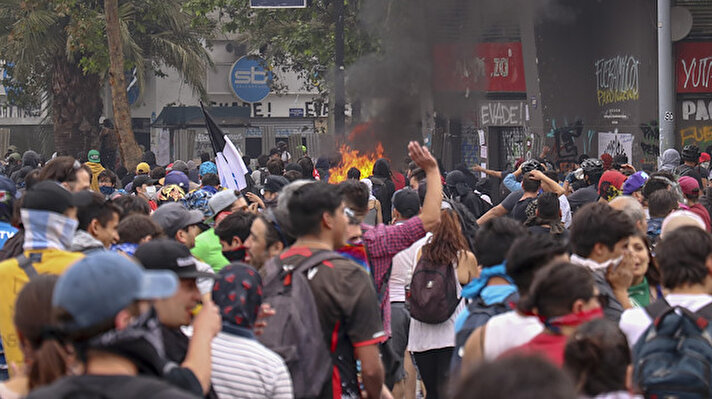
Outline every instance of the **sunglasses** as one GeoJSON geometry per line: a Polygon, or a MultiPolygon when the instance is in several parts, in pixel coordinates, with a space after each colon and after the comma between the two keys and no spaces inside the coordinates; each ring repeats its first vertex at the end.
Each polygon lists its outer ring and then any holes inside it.
{"type": "Polygon", "coordinates": [[[355,211],[350,208],[346,207],[344,208],[344,212],[349,220],[349,224],[354,225],[359,225],[360,223],[355,211]]]}

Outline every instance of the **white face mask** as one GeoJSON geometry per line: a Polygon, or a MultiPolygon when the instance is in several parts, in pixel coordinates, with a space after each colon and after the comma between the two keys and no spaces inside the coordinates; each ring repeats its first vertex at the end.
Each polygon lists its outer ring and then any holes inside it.
{"type": "Polygon", "coordinates": [[[702,165],[701,166],[706,169],[709,169],[710,163],[711,162],[704,162],[700,164],[702,165]]]}
{"type": "Polygon", "coordinates": [[[157,191],[155,186],[146,186],[145,190],[145,194],[149,199],[153,200],[157,197],[156,196],[157,191]]]}

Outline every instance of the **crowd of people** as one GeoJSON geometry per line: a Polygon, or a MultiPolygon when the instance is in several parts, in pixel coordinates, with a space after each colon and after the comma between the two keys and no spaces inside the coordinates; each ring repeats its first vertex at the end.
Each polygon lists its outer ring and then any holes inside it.
{"type": "Polygon", "coordinates": [[[339,184],[328,184],[330,160],[304,156],[295,161],[283,145],[258,158],[247,175],[248,187],[241,191],[223,188],[216,164],[210,155],[160,166],[149,151],[133,170],[102,163],[100,151],[90,150],[84,159],[57,155],[45,161],[38,153],[8,148],[0,178],[0,382],[0,398],[193,398],[565,398],[712,397],[712,236],[709,155],[693,145],[665,151],[658,171],[637,171],[624,156],[582,157],[574,167],[562,172],[544,151],[538,158],[522,159],[505,172],[461,165],[446,173],[427,149],[412,141],[402,170],[380,158],[367,178],[353,167],[339,184]]]}

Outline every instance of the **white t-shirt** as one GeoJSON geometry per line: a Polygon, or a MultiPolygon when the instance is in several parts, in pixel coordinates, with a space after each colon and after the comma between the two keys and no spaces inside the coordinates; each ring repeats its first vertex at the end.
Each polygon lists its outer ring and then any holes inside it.
{"type": "Polygon", "coordinates": [[[515,311],[510,311],[492,317],[485,325],[485,334],[483,348],[483,352],[485,360],[495,360],[503,353],[510,349],[524,344],[528,342],[543,331],[544,327],[538,318],[533,316],[524,316],[515,311]]]}
{"type": "Polygon", "coordinates": [[[419,250],[423,247],[432,234],[427,232],[426,236],[415,242],[408,248],[398,253],[393,257],[392,264],[392,269],[389,281],[390,302],[405,302],[405,287],[410,281],[416,263],[415,259],[419,250]]]}
{"type": "MultiPolygon", "coordinates": [[[[628,344],[632,348],[651,323],[652,320],[644,308],[633,308],[625,311],[622,315],[619,323],[619,327],[626,336],[628,340],[628,344]]],[[[670,305],[683,307],[695,312],[711,302],[712,302],[712,296],[704,294],[670,294],[664,297],[670,305]]]]}
{"type": "Polygon", "coordinates": [[[212,340],[212,372],[211,381],[214,389],[220,398],[228,398],[265,399],[269,398],[288,399],[293,398],[293,393],[291,377],[284,361],[281,357],[264,346],[256,340],[221,332],[212,340]]]}

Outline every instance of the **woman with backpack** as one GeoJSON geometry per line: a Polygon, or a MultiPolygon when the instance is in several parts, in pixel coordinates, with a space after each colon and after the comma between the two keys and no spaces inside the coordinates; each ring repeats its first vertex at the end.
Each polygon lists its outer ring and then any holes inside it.
{"type": "Polygon", "coordinates": [[[529,296],[519,302],[518,306],[524,312],[537,315],[545,327],[544,331],[525,344],[505,352],[502,356],[536,354],[542,355],[554,364],[560,367],[564,364],[564,350],[568,337],[572,335],[578,326],[591,320],[603,318],[603,313],[601,300],[608,297],[600,295],[594,281],[592,273],[585,268],[571,263],[556,263],[538,271],[535,276],[530,289],[529,296]]]}
{"type": "Polygon", "coordinates": [[[458,216],[452,209],[441,210],[441,222],[434,232],[414,244],[422,246],[412,261],[415,265],[410,283],[407,288],[406,297],[411,316],[408,344],[408,350],[414,354],[416,364],[426,388],[428,399],[437,399],[442,392],[443,386],[446,382],[455,342],[455,330],[454,325],[456,316],[466,306],[460,295],[462,287],[468,283],[479,274],[477,263],[462,232],[458,216]]]}

